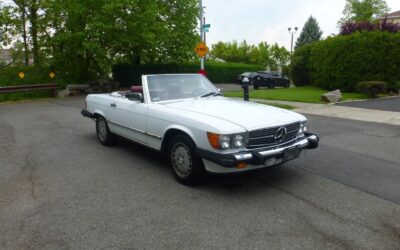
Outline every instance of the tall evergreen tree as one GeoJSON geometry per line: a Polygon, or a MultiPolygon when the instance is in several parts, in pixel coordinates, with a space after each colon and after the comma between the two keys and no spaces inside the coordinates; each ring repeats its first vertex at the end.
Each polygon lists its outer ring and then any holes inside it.
{"type": "Polygon", "coordinates": [[[312,16],[311,15],[305,24],[299,37],[296,42],[295,49],[296,49],[306,44],[321,40],[322,32],[316,19],[312,16]]]}

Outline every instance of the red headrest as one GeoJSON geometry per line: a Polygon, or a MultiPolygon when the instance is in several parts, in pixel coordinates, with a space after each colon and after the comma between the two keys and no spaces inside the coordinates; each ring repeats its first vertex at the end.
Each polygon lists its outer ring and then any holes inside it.
{"type": "Polygon", "coordinates": [[[131,86],[131,87],[130,91],[133,92],[142,93],[143,95],[143,90],[142,86],[131,86]]]}

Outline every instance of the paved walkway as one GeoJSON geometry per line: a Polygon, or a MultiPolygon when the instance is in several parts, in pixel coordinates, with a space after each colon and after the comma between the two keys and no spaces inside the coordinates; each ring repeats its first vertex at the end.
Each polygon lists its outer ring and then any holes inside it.
{"type": "Polygon", "coordinates": [[[300,113],[317,115],[356,120],[362,121],[382,123],[396,125],[400,125],[400,112],[386,111],[377,110],[361,108],[349,107],[326,104],[315,104],[295,102],[282,101],[259,99],[251,99],[251,101],[270,103],[274,103],[287,104],[296,107],[295,111],[300,113]]]}

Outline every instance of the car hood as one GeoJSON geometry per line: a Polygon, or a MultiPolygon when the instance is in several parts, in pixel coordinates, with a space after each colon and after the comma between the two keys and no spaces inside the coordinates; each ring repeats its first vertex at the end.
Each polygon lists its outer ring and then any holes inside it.
{"type": "Polygon", "coordinates": [[[250,130],[273,126],[278,126],[307,119],[305,117],[297,113],[290,111],[262,104],[241,101],[223,97],[210,97],[206,98],[201,98],[193,100],[183,100],[161,103],[170,108],[178,109],[210,116],[234,123],[235,124],[240,126],[246,130],[250,130]]]}

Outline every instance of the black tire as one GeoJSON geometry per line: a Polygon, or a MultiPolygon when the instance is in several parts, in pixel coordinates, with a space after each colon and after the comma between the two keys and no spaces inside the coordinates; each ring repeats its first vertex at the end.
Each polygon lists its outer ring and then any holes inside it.
{"type": "Polygon", "coordinates": [[[268,85],[269,90],[270,89],[274,89],[275,87],[275,83],[274,82],[270,82],[268,85]]]}
{"type": "Polygon", "coordinates": [[[256,84],[253,84],[253,88],[256,90],[260,89],[258,88],[260,87],[256,84]]]}
{"type": "Polygon", "coordinates": [[[107,122],[105,118],[101,116],[97,116],[99,117],[96,117],[96,130],[98,139],[101,144],[105,146],[111,146],[115,145],[116,140],[116,136],[110,132],[107,122]]]}
{"type": "Polygon", "coordinates": [[[173,137],[168,146],[168,158],[171,169],[174,176],[176,180],[182,184],[191,186],[197,184],[201,183],[204,179],[205,175],[205,171],[203,163],[201,159],[196,152],[196,147],[193,141],[188,136],[183,134],[180,134],[173,137]]]}

